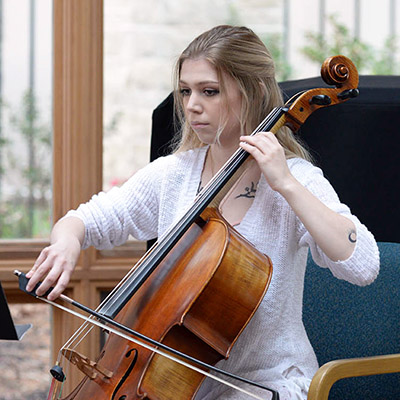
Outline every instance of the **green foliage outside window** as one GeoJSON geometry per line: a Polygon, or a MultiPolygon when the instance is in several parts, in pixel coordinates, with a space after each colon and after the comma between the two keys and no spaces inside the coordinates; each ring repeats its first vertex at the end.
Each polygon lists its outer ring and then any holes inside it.
{"type": "Polygon", "coordinates": [[[42,123],[38,109],[37,100],[29,89],[24,95],[18,110],[10,110],[9,128],[13,133],[2,139],[0,143],[1,159],[2,163],[0,173],[1,190],[0,195],[0,238],[6,239],[13,238],[39,238],[48,237],[50,230],[51,206],[51,128],[46,124],[42,123]],[[6,184],[13,187],[12,195],[6,194],[4,189],[6,184]]]}
{"type": "Polygon", "coordinates": [[[359,74],[382,75],[396,75],[400,74],[400,63],[396,61],[396,57],[399,51],[398,38],[394,37],[388,37],[383,44],[382,49],[377,49],[369,44],[354,37],[346,26],[339,22],[335,16],[331,16],[327,20],[333,31],[331,35],[326,38],[319,33],[307,32],[306,39],[309,44],[301,49],[302,53],[309,59],[321,65],[326,58],[335,55],[344,55],[350,58],[356,66],[359,74]]]}

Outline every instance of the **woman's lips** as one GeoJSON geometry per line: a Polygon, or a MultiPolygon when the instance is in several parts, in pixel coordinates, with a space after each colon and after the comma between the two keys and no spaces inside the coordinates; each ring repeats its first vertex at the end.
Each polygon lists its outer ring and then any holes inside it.
{"type": "Polygon", "coordinates": [[[205,127],[208,126],[208,123],[201,122],[197,121],[195,121],[191,122],[191,124],[192,128],[196,129],[200,129],[205,127]]]}

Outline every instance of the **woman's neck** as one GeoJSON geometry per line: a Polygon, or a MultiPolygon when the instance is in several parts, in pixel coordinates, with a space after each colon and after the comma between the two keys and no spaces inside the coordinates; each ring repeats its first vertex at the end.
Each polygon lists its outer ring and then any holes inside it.
{"type": "Polygon", "coordinates": [[[233,145],[229,146],[223,146],[219,144],[214,144],[209,147],[207,154],[206,161],[206,165],[214,176],[219,170],[226,162],[239,147],[238,144],[233,145]]]}

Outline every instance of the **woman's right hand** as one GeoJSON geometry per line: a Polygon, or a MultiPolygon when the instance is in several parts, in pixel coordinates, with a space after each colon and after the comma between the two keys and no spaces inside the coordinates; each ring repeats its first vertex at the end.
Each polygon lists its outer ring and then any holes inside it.
{"type": "Polygon", "coordinates": [[[51,244],[42,250],[32,268],[26,275],[29,281],[26,287],[27,291],[32,291],[40,280],[42,282],[35,292],[39,296],[45,294],[52,286],[53,288],[46,298],[52,301],[56,299],[66,288],[70,280],[78,260],[84,235],[84,226],[82,221],[76,218],[72,217],[59,221],[54,227],[51,236],[51,244]]]}

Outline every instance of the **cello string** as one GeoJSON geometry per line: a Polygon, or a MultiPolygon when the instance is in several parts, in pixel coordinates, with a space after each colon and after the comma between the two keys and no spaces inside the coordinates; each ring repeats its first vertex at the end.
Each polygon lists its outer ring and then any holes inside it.
{"type": "MultiPolygon", "coordinates": [[[[245,157],[246,153],[243,149],[239,148],[210,181],[203,190],[196,198],[194,203],[200,203],[205,196],[213,191],[215,186],[218,186],[221,180],[220,176],[223,175],[224,170],[230,170],[238,165],[241,160],[245,157]]],[[[116,286],[113,290],[97,308],[101,310],[109,303],[111,299],[115,300],[122,296],[120,288],[124,287],[126,281],[128,283],[136,278],[146,263],[140,262],[149,258],[148,254],[153,255],[155,251],[151,251],[144,255],[139,263],[139,268],[133,268],[116,286]]],[[[84,323],[70,338],[60,350],[59,357],[60,358],[61,351],[69,346],[73,345],[73,348],[77,348],[82,341],[92,330],[93,326],[89,328],[89,324],[95,324],[95,321],[91,315],[90,317],[86,318],[84,323]]],[[[264,129],[279,111],[275,108],[259,125],[253,132],[252,135],[264,129]]],[[[163,237],[163,241],[165,242],[165,238],[173,235],[176,230],[175,227],[168,231],[163,237]]],[[[158,241],[153,245],[153,249],[159,246],[160,241],[158,241]]],[[[182,218],[181,222],[178,226],[178,228],[185,222],[185,218],[182,218]]],[[[192,206],[186,213],[187,214],[191,212],[192,206]]]]}
{"type": "MultiPolygon", "coordinates": [[[[94,327],[92,325],[88,325],[85,321],[68,339],[60,349],[60,351],[68,347],[76,348],[82,341],[91,331],[94,327]],[[81,339],[78,338],[82,335],[81,339]],[[86,330],[86,333],[83,332],[86,330]]],[[[91,314],[88,318],[94,318],[91,314]]]]}
{"type": "MultiPolygon", "coordinates": [[[[177,224],[170,228],[153,246],[147,253],[149,257],[142,257],[142,260],[150,257],[150,261],[140,263],[140,261],[136,264],[139,268],[134,268],[130,270],[124,279],[106,299],[102,304],[100,309],[103,311],[104,307],[106,312],[111,308],[107,306],[111,300],[113,303],[117,300],[122,298],[126,282],[126,287],[132,285],[140,274],[148,269],[148,264],[152,265],[154,263],[153,258],[157,259],[158,254],[165,248],[161,245],[167,241],[169,243],[171,239],[183,226],[187,225],[187,221],[192,215],[193,208],[197,209],[196,205],[202,203],[202,199],[214,192],[216,187],[222,183],[225,174],[223,172],[227,170],[231,171],[236,169],[238,164],[249,154],[244,150],[239,148],[228,160],[224,165],[208,183],[195,199],[193,204],[184,215],[177,224]],[[158,252],[154,251],[155,246],[161,246],[161,248],[158,252]]],[[[273,128],[268,126],[282,113],[282,107],[275,107],[251,134],[252,136],[267,128],[273,128]]]]}
{"type": "MultiPolygon", "coordinates": [[[[70,347],[76,348],[83,339],[90,333],[94,326],[88,326],[88,322],[84,322],[74,333],[61,348],[60,351],[65,348],[70,347]],[[77,344],[72,344],[79,339],[77,339],[80,334],[82,337],[77,344]],[[81,332],[87,329],[87,332],[84,334],[81,332]]],[[[106,302],[114,298],[113,295],[118,289],[119,287],[123,285],[125,281],[129,278],[134,271],[135,268],[132,268],[125,276],[113,289],[101,303],[97,306],[96,311],[100,311],[106,302]]],[[[141,260],[145,258],[146,254],[140,258],[137,264],[141,263],[141,260]]],[[[94,318],[91,314],[88,318],[92,319],[94,318]]]]}
{"type": "MultiPolygon", "coordinates": [[[[187,217],[183,216],[177,225],[172,227],[158,240],[153,245],[141,258],[136,264],[114,288],[108,295],[99,305],[95,310],[105,313],[110,309],[110,304],[121,299],[124,293],[124,288],[132,284],[139,277],[143,270],[148,269],[148,265],[153,263],[153,259],[157,258],[159,251],[154,250],[160,247],[163,249],[163,243],[170,240],[177,230],[181,229],[187,221],[187,217]]],[[[188,215],[196,204],[201,203],[203,198],[207,196],[214,191],[216,187],[220,184],[224,170],[230,170],[235,169],[238,164],[247,154],[243,149],[239,148],[228,160],[212,179],[208,183],[195,199],[194,203],[184,215],[188,215]]],[[[79,344],[91,331],[92,327],[88,327],[88,323],[86,321],[70,338],[63,346],[62,350],[68,346],[76,348],[79,344]],[[86,328],[86,333],[82,333],[86,328]],[[79,341],[79,335],[82,335],[79,341]]],[[[251,136],[267,128],[282,110],[278,107],[273,109],[255,129],[251,134],[251,136]]],[[[93,318],[91,315],[89,318],[93,318]]]]}
{"type": "MultiPolygon", "coordinates": [[[[149,269],[148,265],[154,265],[153,259],[157,259],[158,255],[163,249],[162,244],[171,239],[174,235],[176,231],[186,224],[187,216],[196,204],[201,202],[203,198],[213,192],[215,187],[220,184],[221,172],[228,168],[232,170],[247,153],[240,147],[210,181],[196,198],[193,204],[184,215],[177,225],[170,228],[161,239],[155,242],[151,248],[146,253],[114,288],[98,307],[96,311],[100,310],[106,313],[110,308],[109,304],[113,303],[117,300],[120,300],[123,296],[126,288],[130,287],[140,276],[143,272],[149,269]],[[161,247],[161,251],[156,248],[161,247]]],[[[271,124],[278,116],[282,115],[282,111],[290,103],[302,93],[295,95],[285,103],[284,107],[275,107],[249,136],[253,136],[259,132],[274,128],[271,124]]]]}
{"type": "MultiPolygon", "coordinates": [[[[39,299],[79,318],[85,320],[86,323],[90,323],[117,335],[146,349],[184,366],[199,373],[241,392],[259,400],[264,400],[257,395],[252,393],[210,373],[188,363],[164,352],[156,347],[153,347],[118,330],[102,323],[94,319],[90,320],[90,318],[83,315],[62,305],[49,300],[43,297],[36,297],[39,299]]],[[[262,387],[264,389],[275,393],[270,389],[262,387]]]]}
{"type": "MultiPolygon", "coordinates": [[[[191,216],[193,213],[193,208],[197,209],[197,204],[201,204],[205,198],[216,191],[216,187],[220,185],[226,175],[226,171],[230,171],[235,170],[239,164],[248,154],[244,149],[239,148],[228,160],[212,179],[208,183],[195,199],[194,203],[187,211],[177,224],[169,229],[136,264],[137,267],[132,268],[95,310],[106,314],[110,309],[111,305],[123,298],[125,291],[140,277],[143,272],[148,270],[148,266],[154,264],[154,259],[157,259],[159,253],[163,251],[165,247],[164,242],[170,243],[171,238],[175,236],[177,231],[181,230],[183,226],[187,225],[188,215],[191,216]]],[[[270,128],[269,126],[281,113],[282,107],[275,107],[268,115],[255,129],[251,134],[252,136],[261,131],[270,128]]],[[[69,343],[64,345],[65,347],[74,341],[77,336],[73,335],[69,343]]],[[[85,329],[85,324],[80,328],[85,329]]],[[[89,329],[85,337],[90,331],[89,329]]]]}

